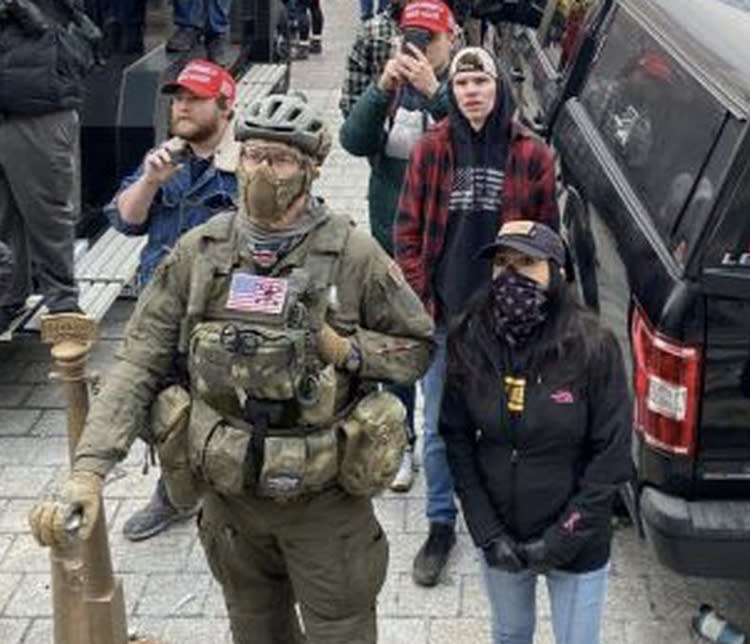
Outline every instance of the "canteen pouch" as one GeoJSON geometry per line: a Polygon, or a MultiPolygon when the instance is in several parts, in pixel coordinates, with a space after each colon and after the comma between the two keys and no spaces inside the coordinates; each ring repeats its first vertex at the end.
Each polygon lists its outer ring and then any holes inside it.
{"type": "Polygon", "coordinates": [[[290,500],[302,495],[320,491],[336,479],[338,459],[336,431],[333,427],[311,432],[304,436],[278,435],[265,437],[263,463],[258,483],[258,496],[281,500],[290,500]]]}
{"type": "Polygon", "coordinates": [[[341,452],[338,481],[342,488],[352,495],[371,497],[384,489],[390,484],[398,470],[408,441],[405,408],[398,398],[389,392],[377,391],[369,394],[360,400],[349,415],[339,426],[341,445],[341,452]]]}
{"type": "Polygon", "coordinates": [[[218,413],[198,398],[194,403],[190,417],[189,436],[190,462],[203,480],[215,490],[223,494],[237,496],[252,488],[255,480],[255,473],[249,452],[250,442],[250,431],[228,425],[218,413]]]}
{"type": "Polygon", "coordinates": [[[201,493],[200,481],[195,476],[190,466],[188,443],[188,427],[190,414],[191,398],[185,389],[177,385],[173,385],[160,392],[151,408],[151,423],[164,481],[169,498],[174,507],[181,511],[191,510],[200,499],[201,493]]]}

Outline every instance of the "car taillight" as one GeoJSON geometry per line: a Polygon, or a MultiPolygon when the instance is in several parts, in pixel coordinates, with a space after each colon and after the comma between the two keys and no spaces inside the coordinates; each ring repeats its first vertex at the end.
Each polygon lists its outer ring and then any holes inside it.
{"type": "Polygon", "coordinates": [[[634,419],[636,430],[642,433],[647,444],[670,453],[690,457],[694,454],[696,443],[696,432],[702,360],[702,349],[698,346],[684,344],[655,331],[641,310],[636,304],[631,323],[631,333],[634,363],[635,412],[634,419]]]}

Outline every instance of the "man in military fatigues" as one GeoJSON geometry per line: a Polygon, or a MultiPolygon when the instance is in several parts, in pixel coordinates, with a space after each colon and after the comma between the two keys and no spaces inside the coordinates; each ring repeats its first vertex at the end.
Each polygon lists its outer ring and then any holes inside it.
{"type": "Polygon", "coordinates": [[[238,175],[240,210],[220,215],[187,233],[160,267],[137,303],[119,359],[94,403],[60,502],[40,504],[29,515],[33,533],[43,545],[65,540],[65,522],[75,510],[82,515],[81,537],[87,538],[99,513],[102,481],[115,462],[123,458],[148,415],[156,419],[157,442],[170,495],[177,506],[204,501],[198,529],[213,574],[223,588],[235,644],[370,644],[376,642],[376,597],[385,578],[388,554],[387,540],[375,518],[370,497],[395,474],[406,442],[405,411],[395,397],[372,386],[381,380],[410,384],[426,370],[432,350],[432,322],[392,261],[372,238],[310,196],[309,188],[331,145],[327,129],[302,98],[276,95],[252,103],[238,118],[235,137],[243,143],[238,175]],[[169,387],[154,401],[175,358],[184,363],[191,395],[178,386],[169,387]],[[302,637],[293,606],[299,604],[306,640],[302,637]]]}

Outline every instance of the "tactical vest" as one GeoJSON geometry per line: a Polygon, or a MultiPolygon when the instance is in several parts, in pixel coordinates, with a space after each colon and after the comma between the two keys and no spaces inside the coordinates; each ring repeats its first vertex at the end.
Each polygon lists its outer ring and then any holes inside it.
{"type": "Polygon", "coordinates": [[[289,498],[324,488],[335,480],[338,468],[337,438],[333,423],[344,410],[337,409],[337,394],[342,389],[341,376],[320,362],[314,344],[329,307],[337,305],[334,277],[352,225],[347,219],[332,216],[309,234],[302,264],[285,275],[283,260],[267,275],[258,275],[250,262],[243,262],[236,234],[229,219],[208,223],[208,235],[192,269],[186,319],[181,330],[180,350],[187,355],[193,405],[189,430],[190,460],[199,475],[215,489],[226,494],[241,494],[251,487],[262,496],[289,498]],[[212,227],[219,233],[211,240],[212,227]]]}

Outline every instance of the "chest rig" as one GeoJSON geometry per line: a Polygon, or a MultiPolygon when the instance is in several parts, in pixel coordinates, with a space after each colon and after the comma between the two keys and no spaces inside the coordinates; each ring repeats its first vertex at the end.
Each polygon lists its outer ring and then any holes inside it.
{"type": "Polygon", "coordinates": [[[318,426],[333,418],[335,409],[335,379],[332,367],[324,367],[317,356],[316,338],[329,308],[337,306],[336,288],[333,282],[340,256],[349,234],[349,223],[343,219],[332,217],[311,232],[309,238],[268,272],[260,275],[235,238],[229,243],[212,243],[199,255],[192,272],[190,294],[183,334],[193,397],[202,400],[226,419],[248,424],[262,430],[270,428],[281,430],[318,426]]]}

